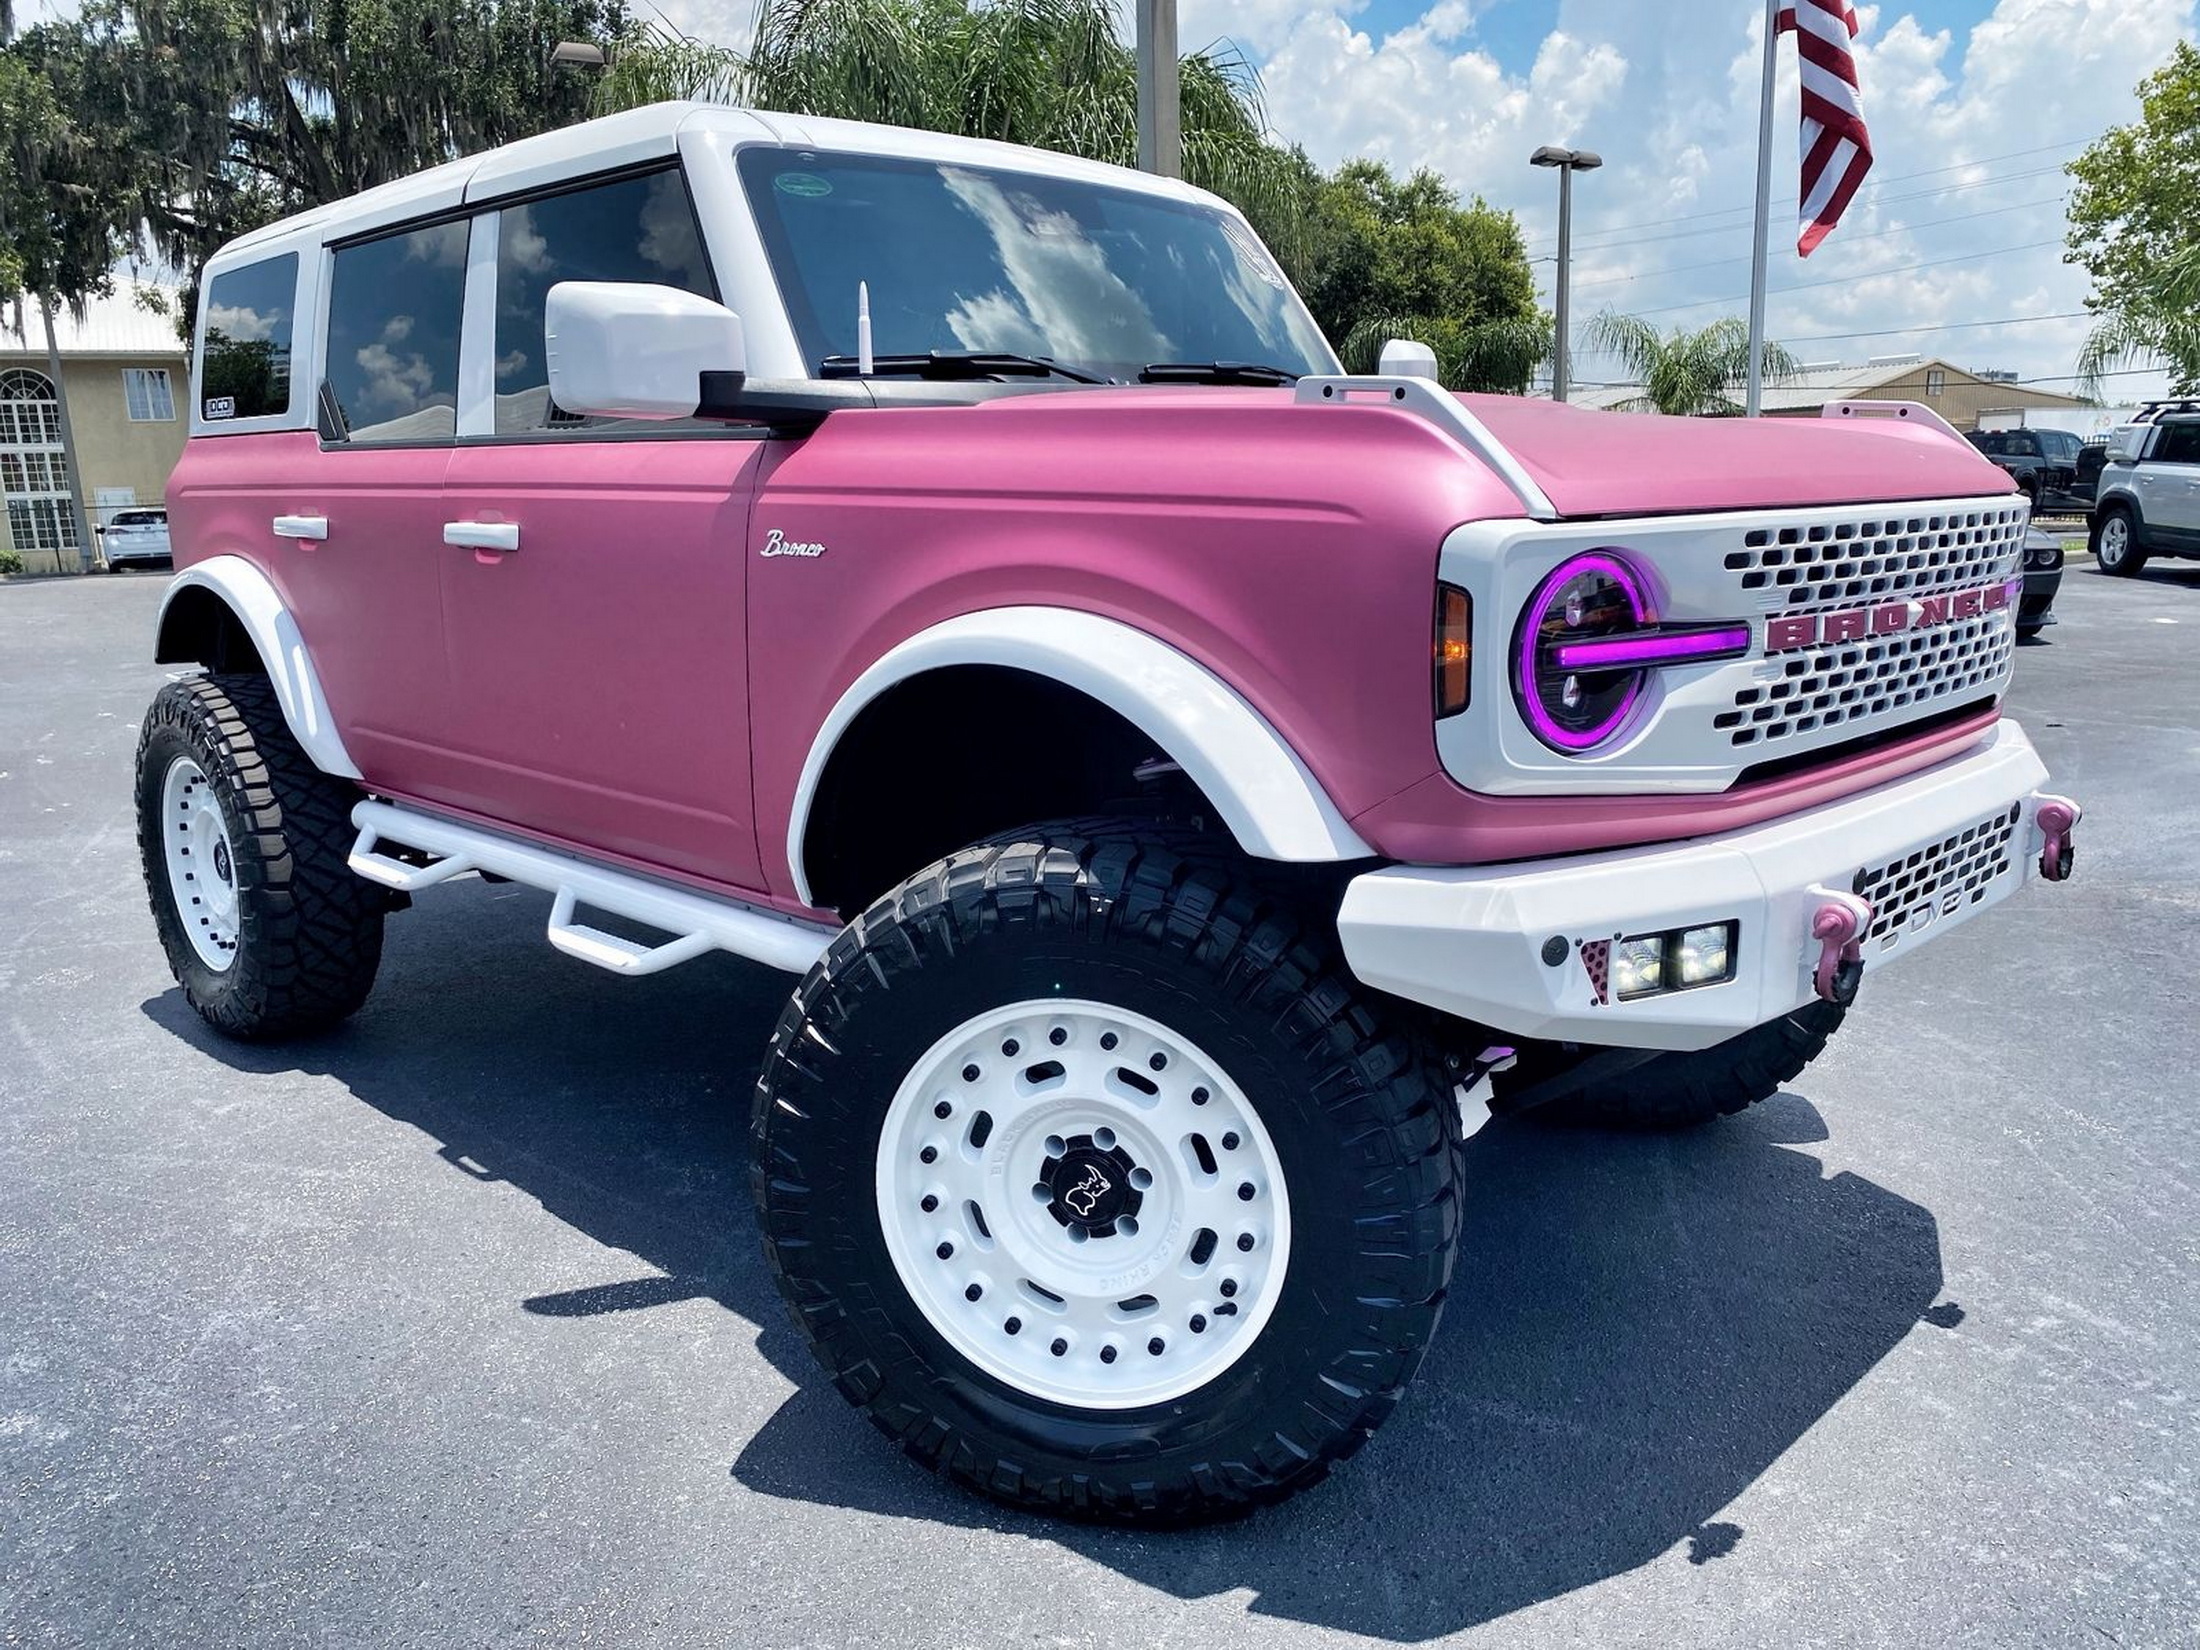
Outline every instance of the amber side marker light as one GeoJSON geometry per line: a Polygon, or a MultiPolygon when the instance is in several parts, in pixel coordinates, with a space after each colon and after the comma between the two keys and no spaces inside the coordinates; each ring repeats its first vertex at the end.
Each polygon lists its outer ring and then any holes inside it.
{"type": "Polygon", "coordinates": [[[1439,584],[1436,604],[1433,649],[1433,683],[1435,714],[1439,719],[1467,709],[1470,694],[1471,634],[1472,606],[1468,593],[1455,587],[1439,584]]]}

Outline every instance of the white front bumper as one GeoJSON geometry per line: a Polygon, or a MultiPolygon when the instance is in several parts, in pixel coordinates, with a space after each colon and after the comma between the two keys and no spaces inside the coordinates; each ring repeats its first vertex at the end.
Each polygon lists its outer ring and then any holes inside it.
{"type": "Polygon", "coordinates": [[[1862,871],[1874,871],[1875,922],[1863,946],[1866,974],[1988,908],[2036,875],[2045,837],[2035,819],[2046,770],[2019,726],[2003,720],[1981,747],[1932,769],[1840,801],[1742,831],[1643,848],[1481,868],[1394,867],[1361,875],[1349,885],[1337,919],[1346,958],[1362,982],[1516,1037],[1659,1049],[1702,1049],[1814,1000],[1813,972],[1822,948],[1810,930],[1827,888],[1849,892],[1862,871]],[[1741,924],[1732,980],[1626,1002],[1600,996],[1582,945],[1727,921],[1741,924]]]}

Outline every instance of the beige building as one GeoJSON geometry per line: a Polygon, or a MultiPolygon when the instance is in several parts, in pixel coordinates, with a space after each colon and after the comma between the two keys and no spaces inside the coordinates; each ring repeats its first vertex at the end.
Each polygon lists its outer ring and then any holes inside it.
{"type": "MultiPolygon", "coordinates": [[[[1969,372],[1944,359],[1908,356],[1859,366],[1809,366],[1790,379],[1764,387],[1762,405],[1766,416],[1817,417],[1828,403],[1876,399],[1914,401],[1938,413],[1959,431],[1976,430],[1987,415],[2023,412],[2028,425],[2054,425],[2056,412],[2068,410],[2073,421],[2066,426],[2081,433],[2092,427],[2092,404],[2077,397],[1969,372]]],[[[1571,399],[1578,404],[1608,408],[1625,407],[1643,393],[1634,386],[1603,386],[1575,393],[1571,399]]]]}
{"type": "MultiPolygon", "coordinates": [[[[138,307],[126,282],[113,296],[93,301],[81,323],[61,310],[54,319],[87,515],[97,526],[127,507],[163,504],[167,477],[182,451],[187,431],[187,356],[170,319],[138,307]]],[[[0,317],[0,549],[14,549],[30,571],[73,570],[79,562],[76,525],[69,498],[70,468],[61,440],[58,406],[41,317],[27,306],[18,332],[0,317]]]]}

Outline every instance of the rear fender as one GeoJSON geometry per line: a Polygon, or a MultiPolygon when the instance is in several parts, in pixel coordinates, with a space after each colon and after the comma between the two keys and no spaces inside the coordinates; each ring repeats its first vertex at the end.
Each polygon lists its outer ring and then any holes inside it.
{"type": "Polygon", "coordinates": [[[327,774],[357,780],[362,775],[344,747],[298,626],[266,572],[242,556],[222,553],[194,564],[171,580],[160,611],[155,662],[214,664],[204,651],[201,602],[217,601],[235,618],[253,644],[275,690],[289,730],[315,766],[327,774]]]}

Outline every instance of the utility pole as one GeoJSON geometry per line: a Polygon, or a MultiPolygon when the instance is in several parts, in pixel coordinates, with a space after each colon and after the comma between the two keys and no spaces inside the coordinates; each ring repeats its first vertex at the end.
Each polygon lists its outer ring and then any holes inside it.
{"type": "Polygon", "coordinates": [[[62,445],[68,480],[68,494],[77,538],[81,573],[91,572],[94,559],[94,541],[83,502],[81,467],[70,415],[68,398],[50,299],[42,295],[40,301],[47,351],[49,374],[54,384],[62,445]]]}
{"type": "Polygon", "coordinates": [[[1564,403],[1570,391],[1570,247],[1571,183],[1574,172],[1593,170],[1603,165],[1597,152],[1546,145],[1537,149],[1530,157],[1532,165],[1559,170],[1560,192],[1557,262],[1555,281],[1555,339],[1553,379],[1553,400],[1564,403]]]}
{"type": "Polygon", "coordinates": [[[1181,118],[1179,86],[1177,0],[1136,0],[1137,96],[1140,170],[1171,178],[1181,177],[1181,118]]]}

